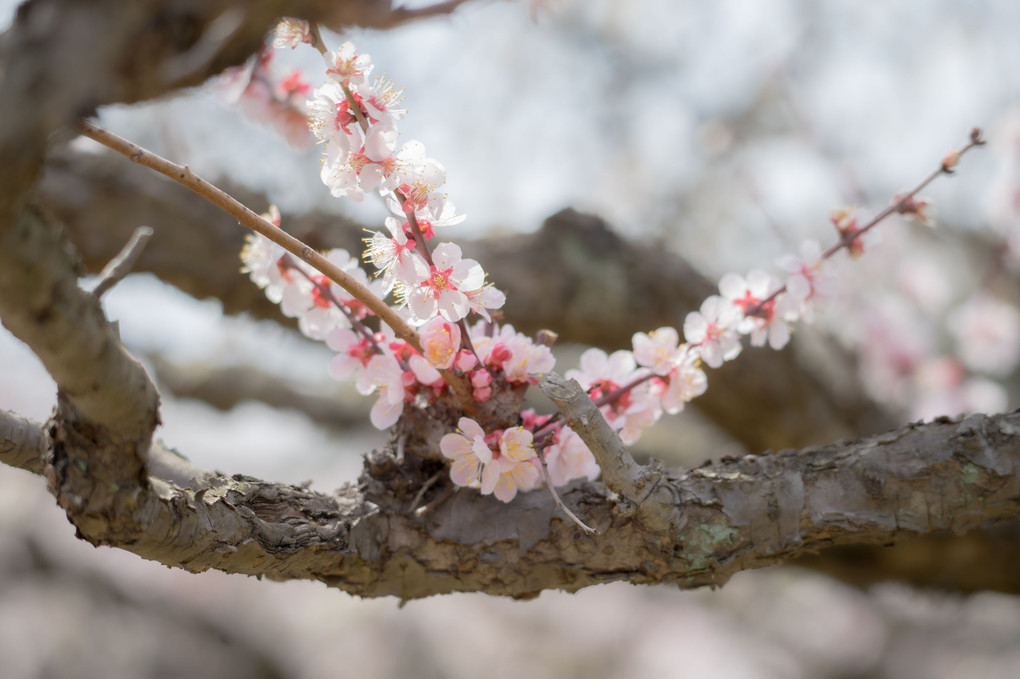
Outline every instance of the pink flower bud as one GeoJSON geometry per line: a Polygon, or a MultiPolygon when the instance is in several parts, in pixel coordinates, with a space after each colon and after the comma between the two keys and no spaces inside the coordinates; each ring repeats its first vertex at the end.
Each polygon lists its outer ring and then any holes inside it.
{"type": "Polygon", "coordinates": [[[491,376],[489,372],[483,368],[474,372],[471,376],[470,380],[473,387],[478,388],[488,387],[491,383],[491,376]]]}
{"type": "Polygon", "coordinates": [[[478,364],[478,360],[474,353],[466,349],[462,349],[457,355],[454,361],[454,365],[463,372],[466,373],[472,370],[478,364]]]}
{"type": "Polygon", "coordinates": [[[495,345],[490,352],[489,357],[487,362],[490,364],[501,364],[512,357],[512,353],[505,343],[500,342],[495,345]]]}

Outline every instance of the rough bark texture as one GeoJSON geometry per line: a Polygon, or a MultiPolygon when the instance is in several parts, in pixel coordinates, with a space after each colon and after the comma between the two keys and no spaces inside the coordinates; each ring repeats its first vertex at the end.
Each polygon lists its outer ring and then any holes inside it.
{"type": "MultiPolygon", "coordinates": [[[[603,582],[672,583],[687,587],[722,583],[739,570],[777,563],[833,545],[887,544],[922,533],[961,533],[1016,517],[1019,505],[1017,414],[913,425],[862,441],[730,460],[688,471],[636,466],[622,447],[613,449],[619,463],[603,484],[574,484],[563,499],[602,534],[589,537],[559,515],[544,493],[528,493],[507,506],[471,492],[454,493],[442,473],[412,511],[419,490],[442,469],[426,431],[408,437],[401,461],[389,450],[371,453],[360,481],[331,495],[239,476],[226,477],[198,469],[150,439],[158,420],[158,397],[149,377],[124,349],[94,298],[76,285],[80,266],[60,224],[31,199],[51,146],[66,140],[76,119],[105,104],[154,98],[201,81],[254,52],[277,15],[288,13],[338,26],[352,23],[385,26],[414,17],[383,2],[194,0],[78,3],[65,0],[32,0],[21,7],[12,28],[0,38],[0,266],[0,317],[7,328],[32,348],[59,385],[58,404],[50,421],[39,426],[9,414],[0,414],[0,461],[43,475],[82,538],[193,571],[212,568],[279,579],[312,578],[360,595],[411,598],[452,591],[479,591],[525,598],[551,587],[572,590],[603,582]]],[[[675,324],[708,290],[687,267],[659,252],[627,247],[599,223],[563,213],[537,235],[504,241],[517,257],[530,249],[561,287],[512,290],[535,326],[555,324],[578,340],[619,347],[621,329],[675,324]],[[606,313],[607,305],[662,289],[671,292],[649,307],[643,321],[606,313]],[[592,285],[591,269],[604,286],[592,285]]],[[[813,392],[809,379],[788,390],[789,367],[779,362],[756,379],[744,361],[729,374],[756,403],[802,402],[799,419],[832,418],[837,431],[846,424],[824,389],[813,392]]],[[[739,418],[755,411],[722,400],[713,418],[745,426],[739,418]]],[[[487,262],[511,261],[494,248],[487,262]]],[[[208,252],[237,252],[211,241],[208,252]]],[[[714,388],[728,378],[726,370],[714,374],[714,388]]],[[[159,232],[148,251],[160,253],[159,232]]],[[[127,240],[118,239],[107,259],[127,240]]]]}
{"type": "MultiPolygon", "coordinates": [[[[912,425],[862,441],[734,459],[689,470],[641,469],[646,487],[642,498],[616,496],[599,483],[574,484],[563,497],[601,535],[589,536],[557,513],[549,495],[531,492],[508,505],[472,492],[451,493],[443,480],[424,496],[427,503],[439,498],[427,511],[408,511],[414,491],[433,469],[411,452],[401,464],[388,452],[372,453],[360,482],[330,495],[240,476],[226,477],[196,469],[172,452],[154,445],[150,477],[111,491],[88,470],[106,464],[90,440],[63,425],[60,413],[50,425],[53,458],[63,461],[75,484],[62,483],[57,496],[85,539],[122,548],[172,566],[198,571],[210,568],[277,579],[314,579],[362,596],[392,595],[407,599],[454,591],[481,591],[525,599],[551,587],[571,591],[603,582],[671,583],[685,588],[721,584],[737,571],[775,564],[837,544],[890,544],[923,533],[963,533],[1016,515],[1020,500],[1020,413],[912,425]]],[[[0,416],[0,432],[24,424],[0,416]]]]}

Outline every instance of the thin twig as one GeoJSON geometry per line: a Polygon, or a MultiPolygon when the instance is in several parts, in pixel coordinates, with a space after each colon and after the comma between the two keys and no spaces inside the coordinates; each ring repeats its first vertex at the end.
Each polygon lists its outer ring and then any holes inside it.
{"type": "Polygon", "coordinates": [[[417,509],[425,494],[446,472],[445,469],[437,472],[428,479],[425,482],[416,494],[408,510],[409,513],[413,513],[417,509]]]}
{"type": "Polygon", "coordinates": [[[99,275],[99,279],[91,293],[98,299],[133,270],[145,246],[155,232],[150,226],[140,226],[135,229],[131,238],[121,251],[105,266],[99,275]]]}
{"type": "MultiPolygon", "coordinates": [[[[943,159],[940,165],[909,191],[898,195],[897,200],[875,215],[862,227],[855,231],[844,234],[837,242],[822,253],[821,259],[825,260],[830,258],[840,250],[848,247],[889,216],[900,211],[921,191],[942,174],[953,174],[952,166],[947,167],[943,159]]],[[[761,315],[766,305],[788,289],[785,284],[749,308],[745,312],[745,316],[749,317],[761,315]]],[[[958,157],[962,157],[966,153],[972,149],[985,144],[979,128],[972,128],[968,142],[958,153],[958,157]]]]}
{"type": "Polygon", "coordinates": [[[572,521],[582,529],[587,534],[592,534],[601,535],[600,531],[594,528],[588,526],[582,521],[563,503],[551,481],[544,456],[544,450],[538,449],[536,451],[541,464],[540,466],[546,486],[555,503],[567,516],[572,521]]]}
{"type": "Polygon", "coordinates": [[[398,314],[357,280],[310,247],[261,217],[222,190],[196,175],[185,165],[179,165],[159,156],[88,121],[83,121],[77,126],[80,133],[122,154],[134,162],[154,170],[180,183],[236,218],[240,224],[262,235],[310,265],[363,303],[392,328],[397,336],[421,352],[419,336],[398,314]]]}

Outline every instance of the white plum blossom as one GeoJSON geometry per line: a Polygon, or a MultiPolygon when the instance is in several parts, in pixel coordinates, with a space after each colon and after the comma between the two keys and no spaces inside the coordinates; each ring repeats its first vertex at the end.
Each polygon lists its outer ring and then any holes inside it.
{"type": "Polygon", "coordinates": [[[675,414],[683,410],[685,404],[704,393],[707,389],[707,378],[703,370],[698,367],[698,361],[699,357],[697,351],[692,350],[686,352],[674,365],[667,377],[667,382],[659,395],[661,408],[669,414],[675,414]]]}
{"type": "Polygon", "coordinates": [[[371,236],[365,240],[367,244],[365,258],[378,268],[378,273],[390,288],[395,282],[406,286],[412,286],[418,282],[418,272],[428,268],[420,254],[415,253],[416,244],[413,239],[409,239],[405,230],[397,219],[387,218],[384,223],[390,233],[389,237],[379,232],[371,232],[371,236]]]}
{"type": "Polygon", "coordinates": [[[500,501],[509,502],[514,498],[519,490],[530,490],[537,486],[541,478],[533,445],[533,433],[521,427],[514,427],[487,435],[478,423],[469,418],[460,418],[457,432],[443,436],[440,442],[440,449],[444,456],[452,460],[451,479],[458,486],[479,487],[482,494],[494,494],[500,501]]]}
{"type": "Polygon", "coordinates": [[[360,393],[367,394],[376,391],[377,399],[370,412],[370,421],[377,429],[384,430],[394,425],[399,419],[403,412],[405,396],[404,372],[394,356],[387,354],[374,356],[358,375],[356,385],[360,393]]]}
{"type": "Polygon", "coordinates": [[[772,349],[780,350],[789,342],[790,330],[787,322],[793,314],[789,297],[782,292],[773,298],[768,299],[781,288],[780,282],[764,271],[756,269],[748,273],[746,279],[736,274],[728,273],[721,278],[719,288],[722,296],[737,306],[744,315],[738,326],[738,331],[742,334],[749,334],[752,346],[762,346],[767,342],[772,349]],[[747,316],[748,310],[757,309],[758,313],[747,316]]]}
{"type": "Polygon", "coordinates": [[[502,432],[499,441],[499,451],[482,469],[480,489],[482,494],[492,494],[503,502],[510,502],[516,495],[519,490],[524,491],[533,489],[540,483],[541,474],[537,466],[538,462],[533,446],[533,433],[521,427],[511,427],[502,432]]]}
{"type": "Polygon", "coordinates": [[[284,17],[279,22],[275,28],[274,32],[273,47],[279,49],[288,47],[292,49],[303,43],[308,43],[312,42],[311,32],[309,23],[305,20],[288,17],[284,17]]]}
{"type": "Polygon", "coordinates": [[[290,276],[285,274],[279,264],[281,258],[288,254],[283,248],[258,233],[249,233],[245,239],[245,243],[240,256],[242,263],[241,272],[249,274],[250,278],[255,285],[263,289],[267,297],[274,303],[278,303],[282,300],[284,288],[290,283],[290,276]]]}
{"type": "Polygon", "coordinates": [[[717,368],[725,361],[735,358],[740,352],[742,348],[737,328],[742,316],[739,309],[730,301],[718,296],[713,295],[704,300],[699,311],[688,313],[684,323],[684,335],[688,343],[697,346],[702,360],[710,367],[717,368]]]}
{"type": "Polygon", "coordinates": [[[533,383],[537,382],[536,377],[551,371],[555,364],[555,359],[549,347],[536,343],[530,338],[518,332],[503,343],[510,355],[501,362],[507,381],[522,383],[526,382],[533,383]]]}
{"type": "Polygon", "coordinates": [[[667,327],[662,327],[648,334],[639,332],[634,334],[632,340],[634,357],[639,365],[649,368],[657,375],[665,375],[671,370],[676,359],[685,352],[685,347],[679,345],[679,335],[675,328],[667,327]]]}
{"type": "Polygon", "coordinates": [[[352,42],[346,41],[334,52],[329,52],[324,55],[327,66],[327,74],[332,78],[349,86],[356,86],[365,82],[373,67],[370,56],[366,54],[359,54],[352,42]]]}
{"type": "Polygon", "coordinates": [[[420,142],[413,140],[406,143],[396,155],[396,166],[394,182],[402,197],[399,201],[390,199],[388,205],[392,212],[398,216],[413,214],[420,220],[434,222],[444,215],[446,196],[439,190],[446,181],[446,172],[444,167],[434,159],[427,157],[424,145],[420,142]]]}
{"type": "MultiPolygon", "coordinates": [[[[590,348],[580,356],[579,369],[568,370],[565,377],[576,380],[587,391],[593,400],[606,396],[633,382],[640,376],[634,356],[630,351],[620,350],[608,355],[599,348],[590,348]]],[[[611,402],[604,405],[600,408],[609,424],[620,433],[621,439],[628,444],[635,442],[643,429],[656,421],[661,413],[657,397],[651,394],[646,383],[621,394],[611,402]]]]}
{"type": "Polygon", "coordinates": [[[492,460],[492,452],[485,440],[486,434],[479,424],[470,418],[462,417],[458,423],[459,432],[444,435],[440,441],[440,449],[444,456],[452,460],[451,469],[451,479],[457,486],[479,487],[481,466],[492,460]]]}
{"type": "Polygon", "coordinates": [[[536,376],[550,372],[555,364],[555,358],[548,347],[534,342],[531,338],[518,332],[509,324],[491,326],[491,335],[487,330],[489,324],[480,322],[471,328],[471,336],[476,354],[483,364],[492,368],[499,368],[507,381],[517,383],[537,383],[536,376]]]}
{"type": "Polygon", "coordinates": [[[504,293],[489,283],[485,283],[480,289],[464,291],[468,299],[468,304],[470,311],[478,314],[487,321],[491,320],[489,309],[501,309],[505,303],[506,298],[504,293]]]}
{"type": "Polygon", "coordinates": [[[338,353],[330,361],[328,365],[328,372],[335,379],[339,381],[355,381],[359,373],[370,361],[377,354],[368,338],[361,336],[348,328],[337,328],[328,334],[325,340],[328,347],[338,353]]]}
{"type": "Polygon", "coordinates": [[[357,150],[345,148],[345,145],[330,143],[320,173],[321,179],[334,197],[346,197],[355,201],[362,200],[366,191],[374,191],[381,188],[386,189],[396,165],[393,156],[397,130],[378,127],[371,127],[365,135],[364,144],[357,150]]]}
{"type": "Polygon", "coordinates": [[[418,268],[417,283],[407,289],[407,300],[411,310],[418,319],[426,320],[438,313],[450,321],[455,322],[465,317],[471,310],[467,293],[475,291],[482,287],[485,281],[485,272],[474,259],[462,259],[460,246],[450,243],[440,243],[432,253],[433,263],[431,267],[416,259],[418,268]]]}
{"type": "Polygon", "coordinates": [[[777,265],[790,274],[786,284],[787,292],[793,303],[798,304],[800,316],[807,323],[812,323],[815,304],[830,298],[836,294],[836,278],[827,260],[822,258],[822,250],[816,241],[807,240],[802,243],[800,259],[791,254],[785,255],[777,260],[777,265]]]}
{"type": "Polygon", "coordinates": [[[586,478],[593,481],[600,475],[600,469],[592,453],[580,437],[570,427],[562,426],[553,436],[553,441],[543,451],[550,483],[554,486],[561,486],[576,478],[586,478]]]}
{"type": "Polygon", "coordinates": [[[306,102],[309,119],[308,125],[320,143],[334,141],[340,144],[342,148],[335,152],[338,158],[344,156],[355,144],[360,143],[361,137],[360,130],[355,123],[355,119],[349,110],[346,95],[339,83],[328,81],[316,87],[313,93],[314,98],[306,102]]]}

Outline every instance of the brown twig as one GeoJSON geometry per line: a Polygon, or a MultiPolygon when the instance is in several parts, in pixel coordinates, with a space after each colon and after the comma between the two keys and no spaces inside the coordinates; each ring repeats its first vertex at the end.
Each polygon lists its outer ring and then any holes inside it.
{"type": "Polygon", "coordinates": [[[362,284],[310,247],[261,217],[225,192],[193,173],[187,166],[174,163],[88,121],[82,121],[78,127],[80,133],[122,154],[134,162],[154,170],[180,183],[235,217],[243,225],[276,243],[326,276],[364,304],[392,328],[397,336],[420,352],[421,348],[418,333],[414,330],[382,300],[377,297],[362,284]]]}
{"type": "Polygon", "coordinates": [[[155,232],[150,226],[139,226],[135,230],[130,240],[124,247],[103,269],[99,275],[99,279],[91,293],[98,299],[133,270],[145,246],[155,232]]]}

